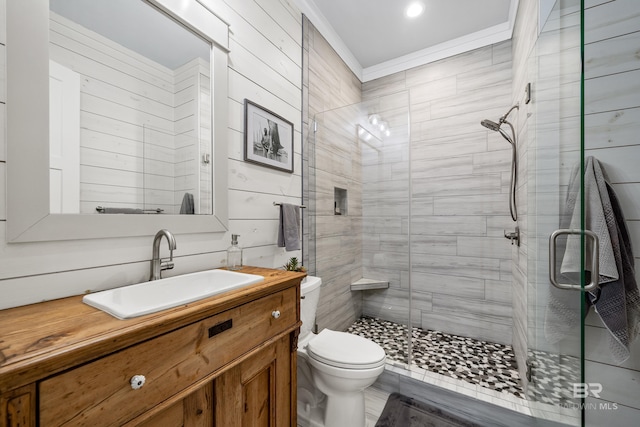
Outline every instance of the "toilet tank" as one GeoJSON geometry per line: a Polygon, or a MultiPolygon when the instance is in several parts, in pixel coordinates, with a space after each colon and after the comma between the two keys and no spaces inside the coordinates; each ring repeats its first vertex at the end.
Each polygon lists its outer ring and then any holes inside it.
{"type": "Polygon", "coordinates": [[[317,307],[319,301],[320,291],[320,287],[322,283],[321,278],[313,276],[306,276],[301,283],[301,294],[302,298],[300,304],[300,314],[302,323],[299,340],[303,340],[308,334],[312,332],[314,327],[317,307]]]}

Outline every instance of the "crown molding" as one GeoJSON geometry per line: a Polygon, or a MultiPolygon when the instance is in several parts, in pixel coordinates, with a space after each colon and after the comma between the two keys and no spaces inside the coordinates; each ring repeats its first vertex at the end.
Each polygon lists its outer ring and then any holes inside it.
{"type": "Polygon", "coordinates": [[[511,0],[507,22],[452,40],[378,64],[364,68],[359,62],[324,16],[311,0],[294,0],[299,9],[304,13],[352,71],[363,83],[442,59],[510,39],[513,33],[519,0],[511,0]]]}
{"type": "Polygon", "coordinates": [[[350,50],[325,17],[312,1],[306,0],[294,0],[301,12],[308,18],[336,52],[356,76],[362,82],[362,77],[363,67],[350,50]]]}
{"type": "Polygon", "coordinates": [[[455,39],[381,63],[363,69],[363,77],[362,82],[366,82],[436,61],[506,40],[510,38],[512,33],[508,23],[503,23],[490,28],[455,39]]]}

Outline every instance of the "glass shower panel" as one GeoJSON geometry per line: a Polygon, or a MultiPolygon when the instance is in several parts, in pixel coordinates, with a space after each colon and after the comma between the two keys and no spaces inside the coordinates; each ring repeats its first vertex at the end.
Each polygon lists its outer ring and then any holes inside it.
{"type": "Polygon", "coordinates": [[[362,278],[362,219],[361,147],[357,134],[358,124],[364,119],[360,104],[356,104],[316,114],[310,124],[312,140],[308,150],[308,202],[308,206],[309,252],[306,260],[310,273],[322,278],[323,286],[317,313],[317,329],[347,330],[362,314],[362,300],[360,292],[351,292],[351,284],[362,278]]]}
{"type": "Polygon", "coordinates": [[[363,316],[380,320],[386,329],[387,339],[394,350],[388,352],[391,363],[411,364],[411,342],[408,330],[416,323],[411,320],[412,296],[409,271],[411,263],[410,242],[410,151],[409,98],[408,92],[404,91],[370,99],[362,104],[366,116],[358,131],[362,152],[362,202],[363,278],[372,283],[374,288],[363,292],[363,316]]]}
{"type": "Polygon", "coordinates": [[[360,333],[382,344],[381,339],[385,339],[390,360],[403,364],[409,363],[408,324],[410,312],[409,255],[409,123],[408,92],[402,92],[316,114],[311,125],[313,138],[308,147],[308,205],[309,254],[306,261],[311,273],[323,277],[323,294],[320,301],[318,319],[325,319],[317,326],[345,330],[354,322],[360,333]]]}
{"type": "Polygon", "coordinates": [[[582,290],[561,290],[551,285],[550,273],[555,273],[557,282],[581,285],[584,281],[583,273],[584,267],[581,183],[582,177],[581,47],[581,5],[579,0],[561,0],[556,3],[540,34],[530,58],[530,72],[532,83],[532,103],[527,121],[528,135],[528,250],[527,317],[528,343],[526,392],[534,416],[561,421],[569,425],[583,424],[580,385],[585,382],[582,372],[583,352],[582,290]],[[550,244],[550,236],[558,229],[570,229],[578,231],[577,235],[561,235],[550,244]]]}

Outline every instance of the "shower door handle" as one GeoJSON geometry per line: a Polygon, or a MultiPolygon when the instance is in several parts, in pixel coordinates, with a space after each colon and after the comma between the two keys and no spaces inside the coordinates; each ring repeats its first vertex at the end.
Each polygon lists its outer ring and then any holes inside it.
{"type": "Polygon", "coordinates": [[[549,239],[549,278],[553,286],[560,289],[567,290],[580,290],[591,291],[597,288],[599,277],[599,245],[598,236],[593,232],[589,230],[560,229],[553,232],[549,239]],[[562,235],[582,235],[593,240],[591,257],[592,261],[591,282],[582,288],[580,285],[572,284],[566,284],[558,283],[556,276],[556,244],[557,238],[562,235]]]}

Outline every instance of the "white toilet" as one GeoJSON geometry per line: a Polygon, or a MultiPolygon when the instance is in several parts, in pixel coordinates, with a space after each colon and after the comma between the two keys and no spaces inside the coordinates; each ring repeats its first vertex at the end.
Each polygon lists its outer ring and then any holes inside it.
{"type": "Polygon", "coordinates": [[[385,353],[382,347],[372,341],[356,335],[324,329],[317,335],[312,332],[320,292],[321,278],[309,276],[303,280],[301,287],[301,317],[302,323],[298,345],[298,367],[297,371],[298,387],[298,425],[304,427],[365,427],[364,389],[371,385],[384,370],[385,360],[385,353]]]}

